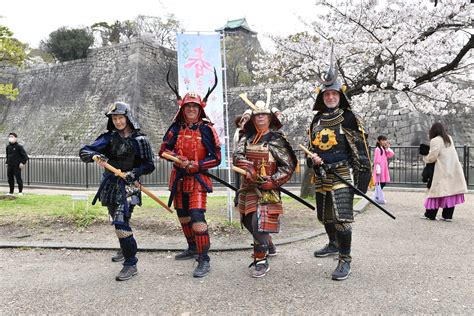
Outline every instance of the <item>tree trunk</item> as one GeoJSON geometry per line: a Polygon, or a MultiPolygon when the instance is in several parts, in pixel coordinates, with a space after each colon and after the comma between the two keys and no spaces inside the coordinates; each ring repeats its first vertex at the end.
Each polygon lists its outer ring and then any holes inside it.
{"type": "Polygon", "coordinates": [[[313,169],[305,166],[304,171],[304,173],[302,179],[301,188],[301,192],[300,196],[303,198],[310,197],[314,197],[315,192],[314,191],[314,186],[311,182],[312,176],[313,178],[314,173],[313,169]]]}

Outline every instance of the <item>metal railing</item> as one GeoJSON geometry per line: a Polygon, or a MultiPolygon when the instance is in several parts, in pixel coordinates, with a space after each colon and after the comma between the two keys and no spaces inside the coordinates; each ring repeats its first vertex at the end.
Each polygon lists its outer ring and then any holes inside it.
{"type": "MultiPolygon", "coordinates": [[[[78,157],[72,156],[59,157],[55,156],[31,156],[22,174],[25,185],[33,185],[67,187],[97,187],[100,182],[102,171],[100,167],[94,163],[83,163],[78,157]]],[[[418,146],[391,146],[396,155],[389,162],[391,181],[390,185],[398,186],[419,187],[425,186],[420,176],[424,166],[422,158],[418,153],[418,146]]],[[[143,177],[142,181],[144,185],[153,186],[167,186],[172,164],[157,157],[156,162],[156,170],[151,174],[143,177]]],[[[474,173],[471,169],[474,165],[474,146],[461,146],[456,148],[468,185],[472,190],[474,186],[474,173]]],[[[296,154],[300,163],[300,171],[294,173],[287,186],[300,186],[306,165],[303,151],[296,150],[296,154]]],[[[212,173],[229,182],[227,170],[219,167],[211,170],[212,173]]],[[[6,168],[0,168],[0,181],[6,184],[7,180],[6,168]]],[[[235,184],[235,175],[232,171],[230,182],[235,184]]],[[[0,156],[0,163],[5,164],[6,156],[0,156]]],[[[373,153],[374,147],[369,149],[373,153]]],[[[221,185],[215,182],[216,187],[221,185]]]]}

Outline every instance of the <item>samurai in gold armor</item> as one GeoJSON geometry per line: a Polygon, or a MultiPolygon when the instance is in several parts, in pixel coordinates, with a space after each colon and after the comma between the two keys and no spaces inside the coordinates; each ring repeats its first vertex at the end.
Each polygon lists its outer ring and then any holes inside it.
{"type": "Polygon", "coordinates": [[[246,176],[242,179],[238,203],[238,209],[241,215],[241,222],[254,238],[253,250],[254,263],[250,264],[252,277],[263,277],[270,269],[267,257],[268,248],[271,241],[270,233],[278,233],[280,226],[279,216],[283,213],[281,198],[278,188],[288,181],[295,169],[297,161],[293,150],[282,132],[277,131],[283,126],[269,108],[270,90],[267,90],[267,102],[257,101],[255,105],[248,100],[245,94],[240,96],[252,107],[251,119],[244,125],[244,134],[241,138],[234,153],[233,159],[234,165],[247,171],[246,176]]]}
{"type": "Polygon", "coordinates": [[[317,89],[318,94],[313,109],[316,113],[309,128],[309,149],[314,153],[308,160],[308,166],[314,168],[315,174],[316,207],[318,220],[323,223],[330,242],[324,247],[314,252],[315,257],[323,257],[335,254],[339,254],[339,263],[332,275],[332,280],[345,280],[350,274],[352,231],[351,224],[354,220],[353,211],[353,202],[354,194],[353,189],[338,178],[335,174],[336,173],[351,183],[353,177],[356,187],[365,193],[371,178],[369,156],[365,140],[366,138],[360,119],[353,113],[345,94],[345,87],[337,77],[337,70],[332,63],[329,71],[325,74],[324,79],[318,78],[321,85],[317,89]]]}

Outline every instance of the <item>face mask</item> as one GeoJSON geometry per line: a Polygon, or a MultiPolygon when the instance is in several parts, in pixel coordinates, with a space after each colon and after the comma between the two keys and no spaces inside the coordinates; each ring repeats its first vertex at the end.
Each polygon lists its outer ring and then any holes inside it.
{"type": "Polygon", "coordinates": [[[8,140],[10,143],[14,143],[15,142],[15,138],[13,137],[9,137],[8,140]]]}

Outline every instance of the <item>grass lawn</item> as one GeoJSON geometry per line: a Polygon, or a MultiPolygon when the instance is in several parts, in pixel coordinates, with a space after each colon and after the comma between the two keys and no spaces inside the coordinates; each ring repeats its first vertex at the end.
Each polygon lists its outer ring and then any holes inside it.
{"type": "MultiPolygon", "coordinates": [[[[54,219],[58,219],[73,222],[78,226],[86,226],[94,222],[107,221],[108,219],[107,209],[98,202],[94,205],[91,205],[92,196],[89,196],[87,208],[85,201],[75,201],[75,208],[73,205],[70,195],[41,195],[29,194],[13,199],[4,199],[0,200],[0,223],[6,220],[11,221],[16,221],[35,222],[45,218],[54,219]]],[[[150,198],[144,195],[142,206],[135,208],[133,216],[135,220],[138,220],[153,217],[158,217],[162,220],[176,220],[176,213],[170,213],[165,210],[150,198]]],[[[227,196],[209,196],[207,202],[207,207],[208,211],[206,215],[209,222],[215,222],[224,223],[228,220],[227,201],[227,196]]],[[[283,203],[290,209],[298,206],[299,204],[288,197],[283,197],[283,203]]],[[[161,196],[160,199],[167,203],[168,196],[161,196]]],[[[233,214],[234,220],[239,218],[237,213],[234,209],[233,214]]]]}
{"type": "MultiPolygon", "coordinates": [[[[98,201],[96,205],[91,205],[93,196],[89,196],[88,206],[85,201],[76,201],[74,207],[70,195],[42,195],[28,194],[24,196],[12,199],[0,199],[0,225],[13,222],[22,223],[33,225],[46,221],[57,221],[68,222],[79,227],[86,227],[91,224],[109,221],[106,207],[103,207],[98,201]]],[[[227,196],[208,196],[206,218],[210,225],[214,224],[219,226],[228,225],[239,227],[239,215],[234,207],[232,212],[233,220],[232,224],[228,221],[227,200],[227,196]]],[[[133,215],[133,220],[144,223],[160,221],[165,222],[177,222],[176,213],[170,213],[163,208],[149,197],[145,195],[143,197],[143,206],[135,208],[133,215]]],[[[286,196],[282,197],[285,214],[285,216],[291,217],[291,222],[296,225],[303,224],[309,220],[314,221],[315,217],[315,212],[307,208],[296,201],[286,196]]],[[[168,196],[159,196],[167,204],[168,196]]],[[[315,205],[315,201],[311,198],[307,199],[310,204],[315,205]]],[[[355,199],[355,203],[360,199],[355,199]]]]}

